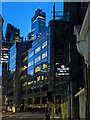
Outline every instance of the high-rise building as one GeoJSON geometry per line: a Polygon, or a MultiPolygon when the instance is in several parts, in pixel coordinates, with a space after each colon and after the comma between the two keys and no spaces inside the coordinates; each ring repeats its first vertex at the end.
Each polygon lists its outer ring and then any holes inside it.
{"type": "Polygon", "coordinates": [[[20,35],[20,30],[16,28],[10,24],[7,24],[7,28],[5,38],[6,41],[15,43],[16,42],[21,42],[20,35]]]}
{"type": "Polygon", "coordinates": [[[27,61],[28,51],[31,47],[31,41],[26,41],[28,42],[15,43],[10,49],[10,56],[9,71],[8,69],[9,76],[7,82],[8,80],[7,87],[7,95],[9,102],[9,106],[18,106],[18,104],[20,108],[21,98],[22,94],[22,90],[23,92],[21,85],[22,82],[22,85],[25,80],[24,81],[20,79],[22,78],[26,79],[27,73],[26,75],[27,71],[27,65],[28,65],[27,61]]]}
{"type": "Polygon", "coordinates": [[[40,37],[41,34],[45,31],[46,27],[46,13],[42,12],[42,9],[38,8],[35,12],[35,14],[33,18],[32,16],[31,23],[31,33],[28,34],[29,41],[30,40],[34,40],[39,37],[40,37]]]}

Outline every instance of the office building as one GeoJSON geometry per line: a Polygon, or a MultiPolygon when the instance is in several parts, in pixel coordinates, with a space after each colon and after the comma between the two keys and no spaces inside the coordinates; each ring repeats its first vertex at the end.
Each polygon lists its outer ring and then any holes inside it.
{"type": "Polygon", "coordinates": [[[15,43],[10,49],[10,58],[9,69],[8,71],[9,73],[7,85],[7,91],[8,89],[7,93],[8,101],[9,102],[8,106],[18,106],[20,107],[22,92],[22,88],[21,83],[22,85],[23,81],[21,78],[24,78],[24,80],[26,79],[27,67],[27,55],[28,51],[31,47],[31,42],[29,41],[27,42],[15,43]]]}
{"type": "Polygon", "coordinates": [[[20,30],[16,28],[10,24],[7,24],[7,28],[5,38],[6,41],[14,43],[17,42],[21,42],[20,35],[20,30]]]}
{"type": "Polygon", "coordinates": [[[35,14],[33,18],[32,16],[31,23],[31,33],[28,34],[28,39],[30,40],[34,40],[38,38],[38,36],[39,38],[41,34],[45,31],[46,27],[46,13],[42,12],[42,9],[38,8],[35,12],[35,14]]]}

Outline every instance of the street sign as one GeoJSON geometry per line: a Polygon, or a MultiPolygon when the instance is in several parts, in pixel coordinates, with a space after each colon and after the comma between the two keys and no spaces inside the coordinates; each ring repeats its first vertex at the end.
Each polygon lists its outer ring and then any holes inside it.
{"type": "Polygon", "coordinates": [[[59,68],[57,68],[57,76],[64,76],[65,74],[65,76],[69,75],[69,72],[70,68],[66,67],[63,65],[59,68]]]}

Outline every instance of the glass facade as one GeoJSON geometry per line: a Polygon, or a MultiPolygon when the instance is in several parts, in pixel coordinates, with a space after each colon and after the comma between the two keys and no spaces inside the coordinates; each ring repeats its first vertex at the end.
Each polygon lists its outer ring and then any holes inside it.
{"type": "Polygon", "coordinates": [[[16,71],[16,56],[17,52],[16,43],[10,48],[10,61],[9,70],[12,71],[16,71]]]}
{"type": "Polygon", "coordinates": [[[28,52],[28,74],[32,75],[32,76],[36,73],[43,70],[43,69],[47,68],[47,66],[46,62],[49,63],[50,63],[50,42],[48,38],[48,34],[49,30],[48,28],[47,31],[41,35],[42,36],[37,39],[32,43],[32,47],[28,52]]]}
{"type": "Polygon", "coordinates": [[[30,40],[34,40],[41,36],[41,34],[45,31],[47,27],[45,26],[46,24],[46,13],[45,13],[41,11],[43,10],[38,8],[35,12],[35,14],[31,21],[31,33],[28,34],[29,41],[30,40]]]}

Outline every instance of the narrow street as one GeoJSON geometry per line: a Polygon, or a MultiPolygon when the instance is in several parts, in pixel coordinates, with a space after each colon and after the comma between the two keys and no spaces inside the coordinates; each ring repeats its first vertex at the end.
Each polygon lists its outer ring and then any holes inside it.
{"type": "MultiPolygon", "coordinates": [[[[2,120],[44,120],[45,114],[43,113],[34,113],[28,112],[18,113],[14,113],[6,112],[8,113],[3,113],[3,117],[2,120]]],[[[60,118],[56,117],[55,116],[55,120],[60,120],[60,118]]],[[[49,119],[52,120],[52,117],[49,119]]]]}

